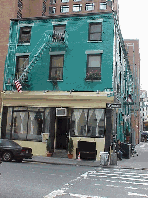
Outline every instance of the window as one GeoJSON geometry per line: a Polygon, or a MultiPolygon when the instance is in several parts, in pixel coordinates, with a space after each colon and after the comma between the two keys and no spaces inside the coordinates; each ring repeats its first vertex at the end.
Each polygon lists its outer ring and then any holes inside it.
{"type": "Polygon", "coordinates": [[[94,55],[87,55],[87,67],[86,80],[101,80],[101,55],[97,54],[99,55],[96,54],[94,55]]]}
{"type": "Polygon", "coordinates": [[[62,80],[63,78],[63,69],[64,59],[64,55],[51,55],[50,66],[50,70],[49,79],[53,80],[51,79],[62,80]]]}
{"type": "Polygon", "coordinates": [[[56,12],[56,7],[49,7],[49,14],[55,14],[56,12]]]}
{"type": "Polygon", "coordinates": [[[106,10],[107,8],[107,4],[105,3],[100,3],[100,10],[106,10]]]}
{"type": "Polygon", "coordinates": [[[82,9],[82,4],[74,4],[73,7],[73,11],[76,12],[83,10],[82,9]]]}
{"type": "Polygon", "coordinates": [[[50,127],[49,122],[50,124],[50,108],[45,108],[39,107],[41,108],[31,107],[9,107],[8,110],[7,114],[7,118],[6,131],[4,135],[6,139],[10,139],[10,136],[12,136],[12,139],[15,140],[31,140],[39,142],[43,141],[42,140],[42,133],[49,133],[50,127]],[[13,122],[12,124],[12,128],[11,126],[11,122],[13,122]]]}
{"type": "Polygon", "coordinates": [[[86,3],[85,10],[88,11],[94,10],[94,3],[86,3]]]}
{"type": "Polygon", "coordinates": [[[89,39],[88,37],[89,41],[100,41],[103,39],[101,38],[102,32],[102,23],[90,23],[89,26],[89,39]]]}
{"type": "Polygon", "coordinates": [[[55,25],[53,28],[56,34],[60,33],[58,34],[64,34],[65,33],[66,25],[55,25]]]}
{"type": "Polygon", "coordinates": [[[24,55],[22,56],[17,56],[16,59],[16,68],[15,77],[18,79],[21,75],[29,63],[29,55],[24,55]]]}
{"type": "Polygon", "coordinates": [[[56,4],[56,0],[50,0],[50,4],[56,4]]]}
{"type": "Polygon", "coordinates": [[[120,61],[121,63],[121,45],[119,41],[119,51],[120,61]]]}
{"type": "Polygon", "coordinates": [[[69,12],[69,6],[61,6],[61,13],[64,13],[69,12]]]}
{"type": "Polygon", "coordinates": [[[105,110],[103,109],[73,109],[71,123],[72,126],[71,133],[72,136],[76,136],[93,137],[99,137],[103,138],[104,137],[105,121],[105,110]]]}
{"type": "Polygon", "coordinates": [[[19,43],[30,43],[31,33],[31,27],[26,26],[24,27],[20,27],[19,43]]]}
{"type": "Polygon", "coordinates": [[[62,3],[69,2],[69,0],[61,0],[62,3]]]}
{"type": "Polygon", "coordinates": [[[54,32],[53,30],[53,35],[52,36],[53,42],[64,42],[65,38],[65,32],[66,26],[64,25],[55,25],[53,28],[54,32]]]}

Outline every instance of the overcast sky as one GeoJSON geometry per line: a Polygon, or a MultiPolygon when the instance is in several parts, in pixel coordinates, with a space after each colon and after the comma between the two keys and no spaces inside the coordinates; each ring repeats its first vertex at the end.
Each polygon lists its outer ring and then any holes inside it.
{"type": "Polygon", "coordinates": [[[149,8],[148,7],[148,0],[118,0],[119,4],[119,15],[120,25],[122,33],[124,39],[139,39],[140,55],[141,60],[140,65],[141,74],[140,72],[141,83],[141,88],[149,91],[148,82],[148,66],[149,62],[148,45],[148,24],[149,20],[148,15],[149,8]]]}

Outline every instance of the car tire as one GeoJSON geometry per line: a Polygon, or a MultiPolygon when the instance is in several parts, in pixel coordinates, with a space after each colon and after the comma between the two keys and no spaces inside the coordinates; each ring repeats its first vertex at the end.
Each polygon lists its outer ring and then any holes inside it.
{"type": "Polygon", "coordinates": [[[5,162],[9,162],[12,161],[12,153],[8,151],[4,151],[6,152],[3,152],[2,156],[2,160],[5,162]]]}

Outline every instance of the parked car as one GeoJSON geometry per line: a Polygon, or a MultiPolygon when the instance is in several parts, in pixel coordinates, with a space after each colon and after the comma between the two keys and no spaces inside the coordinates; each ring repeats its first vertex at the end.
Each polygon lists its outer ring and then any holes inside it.
{"type": "Polygon", "coordinates": [[[33,155],[32,153],[32,149],[27,147],[22,147],[18,144],[12,140],[4,139],[0,139],[0,156],[4,162],[9,162],[13,160],[15,160],[19,162],[23,162],[21,161],[25,158],[26,159],[31,159],[33,155]]]}

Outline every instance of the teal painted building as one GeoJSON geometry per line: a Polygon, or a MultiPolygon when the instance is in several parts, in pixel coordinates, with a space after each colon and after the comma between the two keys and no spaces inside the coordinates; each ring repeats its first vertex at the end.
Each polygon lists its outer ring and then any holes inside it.
{"type": "MultiPolygon", "coordinates": [[[[57,90],[62,91],[68,91],[73,89],[79,91],[98,91],[96,90],[104,91],[107,87],[112,89],[113,61],[113,50],[114,28],[113,16],[110,14],[99,15],[75,16],[64,17],[62,18],[58,17],[34,19],[11,20],[9,44],[8,55],[6,60],[4,84],[4,90],[12,90],[13,88],[14,79],[18,76],[17,73],[16,67],[22,67],[19,65],[17,66],[19,60],[19,56],[22,57],[21,63],[29,57],[23,67],[31,62],[32,62],[27,72],[27,79],[25,83],[22,82],[23,90],[37,91],[46,90],[54,90],[50,80],[51,76],[52,58],[56,57],[56,55],[60,57],[62,62],[59,62],[61,69],[59,67],[60,77],[57,82],[57,90]],[[61,33],[65,33],[64,41],[52,41],[53,30],[61,33]],[[85,80],[88,71],[91,72],[97,72],[98,77],[94,79],[88,78],[85,80]],[[96,57],[97,57],[94,63],[96,68],[91,68],[91,61],[96,57]],[[28,36],[28,40],[24,41],[25,36],[28,36]],[[46,42],[46,46],[42,47],[46,42]],[[21,40],[21,33],[22,35],[22,43],[21,40]],[[101,37],[96,39],[99,35],[101,37]],[[96,65],[97,61],[99,64],[96,65]]],[[[22,71],[19,70],[19,78],[22,71]]],[[[57,73],[53,73],[54,76],[57,73]]]]}
{"type": "Polygon", "coordinates": [[[17,19],[12,19],[10,25],[10,34],[8,50],[8,54],[6,58],[5,68],[4,83],[2,97],[3,104],[2,127],[1,137],[13,139],[19,141],[21,145],[31,146],[35,155],[37,154],[33,142],[39,142],[41,149],[40,154],[43,155],[45,148],[44,138],[46,135],[50,136],[53,152],[57,149],[63,149],[67,150],[70,136],[74,139],[74,158],[77,158],[78,152],[78,141],[90,142],[96,151],[91,158],[100,160],[100,152],[109,151],[112,138],[112,134],[116,133],[118,138],[125,141],[124,133],[126,126],[122,125],[123,115],[128,115],[129,109],[124,106],[124,102],[130,93],[128,89],[129,86],[126,80],[130,78],[130,72],[124,51],[123,40],[120,35],[113,17],[113,13],[107,13],[103,14],[97,13],[93,14],[74,15],[17,19]],[[106,104],[117,102],[116,98],[118,98],[118,102],[122,104],[121,108],[114,110],[107,108],[106,104]],[[23,92],[17,93],[15,82],[17,80],[21,83],[23,92]]]}

